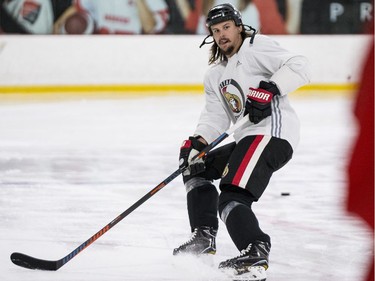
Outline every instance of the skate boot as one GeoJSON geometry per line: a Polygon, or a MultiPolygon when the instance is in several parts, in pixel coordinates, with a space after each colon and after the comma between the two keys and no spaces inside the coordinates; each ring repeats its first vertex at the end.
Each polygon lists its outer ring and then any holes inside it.
{"type": "Polygon", "coordinates": [[[240,256],[224,261],[219,264],[219,269],[226,273],[234,278],[233,280],[260,281],[266,280],[266,271],[268,268],[268,262],[269,252],[271,247],[269,243],[260,241],[256,241],[256,242],[249,244],[247,248],[241,251],[240,256]]]}
{"type": "Polygon", "coordinates": [[[186,254],[200,255],[201,254],[216,254],[216,244],[215,240],[216,238],[217,230],[211,227],[201,226],[203,227],[198,227],[193,230],[190,240],[178,247],[173,250],[173,255],[186,254]]]}

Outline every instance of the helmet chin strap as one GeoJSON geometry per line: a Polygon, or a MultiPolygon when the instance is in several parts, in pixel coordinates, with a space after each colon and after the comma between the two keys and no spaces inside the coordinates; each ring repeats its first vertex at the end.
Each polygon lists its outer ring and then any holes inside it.
{"type": "MultiPolygon", "coordinates": [[[[253,44],[253,42],[257,33],[256,29],[255,29],[248,25],[241,25],[243,26],[245,31],[249,31],[251,32],[250,39],[250,44],[253,44]]],[[[207,41],[212,35],[210,34],[206,36],[202,42],[199,47],[200,48],[206,44],[210,44],[214,43],[214,39],[208,42],[207,41]]]]}

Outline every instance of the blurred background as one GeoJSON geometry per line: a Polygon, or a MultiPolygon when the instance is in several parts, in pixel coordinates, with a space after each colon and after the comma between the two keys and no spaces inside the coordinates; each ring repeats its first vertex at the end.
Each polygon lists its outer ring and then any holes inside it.
{"type": "Polygon", "coordinates": [[[372,20],[373,12],[373,5],[371,0],[234,0],[230,1],[206,0],[112,0],[0,0],[0,30],[4,33],[15,34],[147,34],[207,34],[204,24],[204,18],[209,8],[214,5],[226,2],[232,3],[241,10],[244,23],[248,24],[265,34],[360,34],[364,32],[364,25],[372,20]],[[81,19],[77,16],[76,12],[86,19],[81,19]]]}
{"type": "Polygon", "coordinates": [[[312,82],[302,89],[308,91],[353,92],[358,86],[361,66],[369,44],[373,17],[373,1],[367,0],[179,0],[0,0],[0,93],[41,92],[114,92],[118,93],[163,92],[203,92],[202,80],[207,67],[208,47],[200,49],[198,47],[208,32],[205,26],[205,14],[214,5],[229,2],[235,5],[241,11],[244,24],[252,26],[260,33],[272,36],[283,46],[307,57],[312,64],[312,82]]]}
{"type": "MultiPolygon", "coordinates": [[[[274,233],[273,261],[268,280],[273,281],[342,281],[361,280],[368,274],[367,281],[373,280],[374,150],[374,94],[373,49],[369,54],[369,48],[373,42],[373,1],[367,0],[204,0],[0,0],[0,249],[0,280],[8,280],[82,280],[165,280],[165,272],[170,272],[171,280],[203,281],[218,280],[213,269],[190,263],[193,272],[184,276],[188,267],[172,259],[171,249],[186,238],[185,192],[181,178],[175,180],[162,196],[145,205],[143,211],[134,214],[64,270],[55,275],[25,271],[12,265],[8,257],[13,250],[44,258],[59,258],[79,244],[176,169],[179,145],[193,130],[204,100],[203,78],[208,66],[209,47],[198,48],[208,32],[204,24],[206,13],[214,5],[229,1],[241,10],[244,23],[273,38],[287,49],[307,57],[311,63],[312,79],[310,84],[289,95],[301,119],[301,143],[292,163],[276,176],[258,207],[264,225],[274,233]],[[353,154],[358,157],[351,167],[356,181],[349,186],[348,165],[353,154]],[[362,151],[353,150],[356,139],[367,133],[357,145],[362,151]],[[281,197],[280,192],[290,192],[291,196],[281,197]],[[146,256],[147,270],[141,265],[146,256]],[[369,68],[362,68],[367,60],[369,68]],[[369,124],[365,127],[360,118],[369,124]]],[[[236,252],[226,232],[222,230],[220,242],[223,250],[217,256],[217,262],[236,252]]]]}

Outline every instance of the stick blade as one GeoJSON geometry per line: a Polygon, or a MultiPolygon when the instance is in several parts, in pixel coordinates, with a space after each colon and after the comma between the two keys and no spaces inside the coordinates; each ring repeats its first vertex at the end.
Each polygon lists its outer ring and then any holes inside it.
{"type": "Polygon", "coordinates": [[[10,258],[13,263],[18,266],[30,269],[37,270],[55,271],[59,269],[62,265],[59,265],[59,261],[55,261],[43,260],[39,259],[20,253],[15,252],[11,254],[10,258]]]}

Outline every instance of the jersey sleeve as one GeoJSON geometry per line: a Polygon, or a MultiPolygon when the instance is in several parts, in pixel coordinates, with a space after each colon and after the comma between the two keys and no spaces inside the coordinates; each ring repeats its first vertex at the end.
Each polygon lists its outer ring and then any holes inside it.
{"type": "Polygon", "coordinates": [[[280,91],[281,95],[285,95],[290,93],[302,86],[310,82],[311,72],[309,63],[306,57],[294,54],[280,46],[277,42],[266,36],[258,35],[255,38],[253,47],[249,48],[249,65],[253,64],[257,66],[268,75],[269,80],[275,82],[280,91]]]}
{"type": "Polygon", "coordinates": [[[205,96],[205,105],[201,113],[196,130],[193,134],[202,136],[209,144],[216,139],[221,134],[230,127],[230,121],[224,108],[221,101],[216,94],[212,86],[209,73],[212,73],[209,71],[205,76],[204,82],[205,96]]]}

